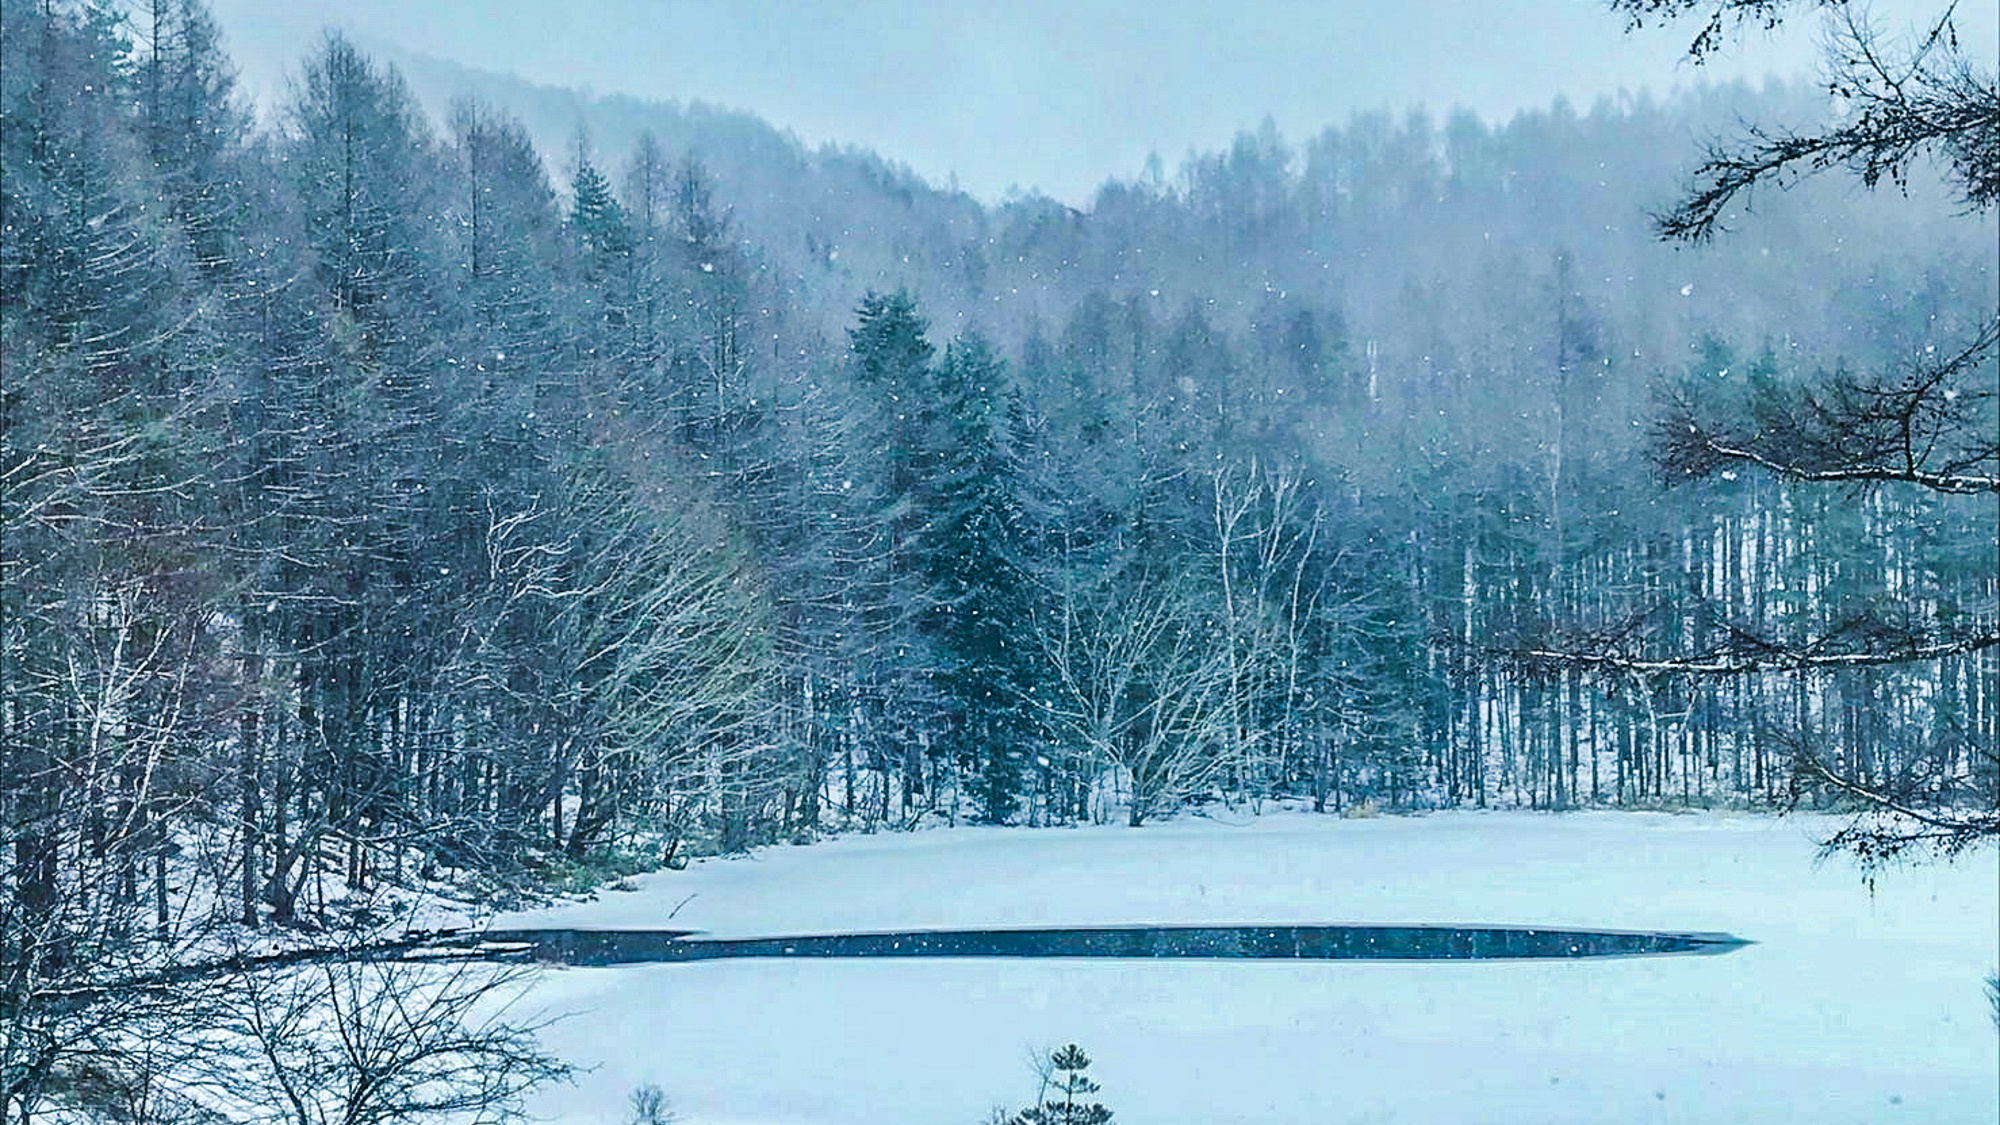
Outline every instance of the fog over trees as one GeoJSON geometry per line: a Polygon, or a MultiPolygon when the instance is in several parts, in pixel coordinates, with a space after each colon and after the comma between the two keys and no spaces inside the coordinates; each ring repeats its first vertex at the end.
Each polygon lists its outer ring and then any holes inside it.
{"type": "Polygon", "coordinates": [[[7,1111],[151,1094],[138,1044],[164,1014],[141,998],[100,1019],[65,996],[212,945],[218,927],[320,927],[383,888],[442,885],[484,901],[780,841],[940,821],[1052,825],[1295,800],[1315,810],[1850,805],[1862,793],[1964,818],[2000,806],[2000,516],[1994,505],[1996,242],[1988,150],[1963,158],[1985,181],[1909,164],[1874,194],[1828,176],[1715,204],[1734,232],[1698,249],[1660,243],[1647,211],[1671,211],[1703,138],[1736,121],[1825,121],[1824,90],[1780,83],[1552,106],[1508,120],[1371,112],[1299,139],[1268,127],[1100,191],[1082,211],[1031,195],[988,207],[861,150],[812,150],[755,118],[700,105],[583,97],[423,61],[404,71],[332,33],[302,62],[284,112],[260,124],[233,93],[230,58],[200,0],[5,0],[0,271],[1,635],[2,1105],[7,1111]],[[1950,362],[1902,468],[1976,483],[1899,488],[1837,470],[1911,448],[1860,429],[1870,404],[1950,362]],[[1925,659],[1753,659],[1770,651],[1925,659]],[[1749,660],[1720,678],[1695,658],[1749,660]]]}

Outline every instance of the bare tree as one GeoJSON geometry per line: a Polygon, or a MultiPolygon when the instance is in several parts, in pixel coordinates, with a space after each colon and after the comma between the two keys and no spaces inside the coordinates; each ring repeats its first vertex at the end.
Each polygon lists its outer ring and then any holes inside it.
{"type": "Polygon", "coordinates": [[[1235,788],[1267,793],[1284,746],[1272,743],[1297,736],[1295,724],[1305,696],[1306,633],[1321,594],[1310,567],[1322,524],[1321,509],[1306,498],[1306,482],[1296,467],[1261,464],[1254,458],[1245,467],[1219,466],[1209,473],[1211,550],[1221,592],[1224,657],[1227,666],[1228,754],[1241,775],[1235,788]]]}
{"type": "Polygon", "coordinates": [[[277,1125],[382,1125],[424,1122],[482,1125],[523,1120],[520,1100],[531,1088],[567,1078],[571,1068],[543,1052],[534,1038],[539,1025],[514,1019],[511,1010],[525,990],[527,969],[469,961],[354,960],[336,958],[273,972],[244,972],[224,979],[200,999],[202,1052],[184,1071],[165,1076],[187,1100],[215,1108],[231,1121],[277,1125]]]}
{"type": "Polygon", "coordinates": [[[1216,607],[1195,583],[1140,574],[1085,588],[1064,590],[1055,609],[1037,622],[1036,636],[1049,663],[1054,695],[1036,700],[1053,730],[1087,749],[1095,759],[1125,771],[1132,789],[1127,822],[1133,827],[1208,787],[1228,765],[1236,708],[1231,697],[1231,661],[1227,646],[1219,643],[1216,607]]]}

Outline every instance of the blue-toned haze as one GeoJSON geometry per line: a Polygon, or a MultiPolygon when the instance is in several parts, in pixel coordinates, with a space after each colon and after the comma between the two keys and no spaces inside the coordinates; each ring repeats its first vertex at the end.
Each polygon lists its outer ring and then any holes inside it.
{"type": "MultiPolygon", "coordinates": [[[[1771,37],[1753,29],[1729,54],[1696,71],[1682,59],[1693,25],[1623,34],[1623,21],[1595,0],[1412,0],[1390,4],[1310,0],[1139,2],[1132,0],[1031,0],[994,4],[938,4],[922,0],[857,0],[821,3],[606,0],[561,5],[529,0],[415,4],[394,0],[216,0],[248,89],[267,100],[322,27],[542,83],[653,98],[708,101],[754,112],[808,142],[866,145],[941,184],[951,180],[989,201],[1018,186],[1081,205],[1105,178],[1137,176],[1153,152],[1171,169],[1189,149],[1212,150],[1269,115],[1286,135],[1303,138],[1359,109],[1465,106],[1493,119],[1564,96],[1582,104],[1626,89],[1662,91],[1691,81],[1810,73],[1818,46],[1817,21],[1807,18],[1771,37]]],[[[1995,42],[1996,6],[1972,3],[1960,18],[1969,43],[1995,42]]],[[[1885,27],[1904,27],[1933,7],[1910,0],[1874,4],[1885,27]]]]}

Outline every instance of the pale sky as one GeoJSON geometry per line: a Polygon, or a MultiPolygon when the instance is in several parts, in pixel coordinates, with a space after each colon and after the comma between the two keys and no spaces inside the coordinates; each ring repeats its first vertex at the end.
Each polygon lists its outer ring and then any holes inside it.
{"type": "MultiPolygon", "coordinates": [[[[1296,142],[1365,109],[1466,106],[1493,120],[1565,95],[1584,110],[1595,97],[1644,86],[1659,93],[1694,80],[1810,74],[1817,55],[1817,21],[1805,17],[1773,37],[1750,29],[1727,57],[1696,70],[1682,59],[1692,24],[1623,35],[1623,22],[1596,0],[995,0],[971,5],[932,0],[574,0],[438,0],[212,0],[251,93],[268,98],[324,26],[534,82],[655,98],[705,101],[752,111],[806,141],[863,144],[941,184],[953,175],[972,194],[993,201],[1014,185],[1080,204],[1107,178],[1136,176],[1154,151],[1171,167],[1191,149],[1218,149],[1268,115],[1296,142]]],[[[1960,18],[1969,42],[1995,43],[2000,5],[1974,0],[1960,18]]],[[[1875,0],[1884,24],[1902,28],[1936,7],[1924,0],[1875,0]]]]}

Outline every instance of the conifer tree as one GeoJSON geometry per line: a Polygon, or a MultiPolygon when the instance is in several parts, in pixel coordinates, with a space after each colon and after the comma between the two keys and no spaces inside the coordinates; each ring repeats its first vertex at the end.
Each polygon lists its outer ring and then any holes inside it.
{"type": "Polygon", "coordinates": [[[572,201],[570,223],[588,260],[607,266],[630,252],[632,241],[622,209],[612,192],[609,181],[587,156],[580,151],[577,166],[571,181],[572,201]]]}
{"type": "MultiPolygon", "coordinates": [[[[868,739],[885,774],[900,753],[905,810],[924,788],[923,755],[933,717],[928,687],[931,659],[923,624],[933,604],[924,563],[927,535],[922,525],[921,490],[929,464],[924,422],[934,348],[927,339],[928,326],[911,295],[902,291],[886,295],[868,292],[858,309],[859,324],[848,332],[854,380],[872,408],[864,425],[872,431],[873,447],[880,450],[875,521],[888,533],[879,553],[869,562],[870,577],[857,592],[862,622],[869,639],[870,707],[875,728],[868,739]]],[[[879,813],[888,814],[888,789],[885,779],[879,813]]]]}
{"type": "Polygon", "coordinates": [[[947,702],[946,752],[979,773],[976,789],[982,819],[997,823],[1010,816],[1018,805],[1021,745],[1026,726],[1020,702],[1031,672],[1023,649],[1031,622],[1017,563],[1020,550],[1019,473],[1011,445],[1018,408],[1005,365],[982,338],[969,333],[953,341],[935,370],[927,403],[926,448],[923,458],[923,563],[932,600],[924,625],[940,654],[940,694],[947,702]]]}
{"type": "Polygon", "coordinates": [[[586,135],[580,129],[574,143],[574,165],[570,183],[571,205],[567,220],[576,259],[577,296],[587,313],[575,327],[582,330],[575,342],[579,364],[596,376],[591,382],[598,389],[610,389],[613,399],[608,409],[619,409],[631,389],[620,384],[627,381],[635,343],[629,331],[632,311],[635,307],[634,238],[608,178],[593,164],[586,135]]]}
{"type": "Polygon", "coordinates": [[[1078,1044],[1070,1044],[1052,1053],[1049,1061],[1054,1074],[1046,1082],[1043,1100],[1037,1105],[1023,1110],[1012,1119],[1009,1125],[1106,1125],[1113,1120],[1113,1112],[1101,1103],[1083,1100],[1102,1088],[1085,1074],[1092,1062],[1078,1044]]]}

